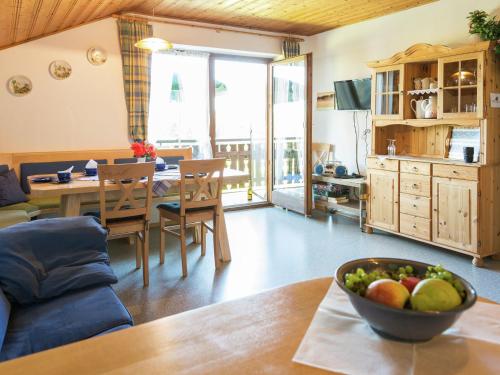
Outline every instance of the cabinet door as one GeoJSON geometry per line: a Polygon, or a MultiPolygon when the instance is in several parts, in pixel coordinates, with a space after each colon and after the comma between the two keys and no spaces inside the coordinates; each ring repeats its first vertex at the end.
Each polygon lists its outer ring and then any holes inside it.
{"type": "Polygon", "coordinates": [[[478,242],[477,232],[478,208],[478,182],[445,178],[433,177],[433,197],[432,201],[433,213],[432,227],[433,235],[433,241],[439,243],[468,251],[477,252],[478,242]]]}
{"type": "Polygon", "coordinates": [[[399,231],[399,176],[398,172],[394,172],[378,170],[369,170],[367,178],[369,191],[368,212],[368,223],[376,226],[394,231],[399,231]]]}
{"type": "Polygon", "coordinates": [[[455,56],[439,59],[438,64],[439,95],[438,102],[438,118],[483,118],[483,52],[455,56]]]}
{"type": "Polygon", "coordinates": [[[378,68],[373,71],[372,78],[372,119],[403,119],[403,87],[404,65],[396,65],[385,68],[378,68]]]}

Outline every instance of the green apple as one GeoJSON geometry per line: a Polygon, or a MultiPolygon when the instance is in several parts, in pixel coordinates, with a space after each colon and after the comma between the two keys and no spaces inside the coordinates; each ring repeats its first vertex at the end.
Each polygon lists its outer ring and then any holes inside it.
{"type": "Polygon", "coordinates": [[[368,287],[366,292],[365,297],[373,301],[384,304],[391,307],[398,308],[402,309],[407,301],[411,297],[406,287],[394,280],[390,279],[381,279],[371,283],[368,287]]]}
{"type": "Polygon", "coordinates": [[[456,289],[449,283],[441,279],[425,279],[418,283],[412,293],[410,301],[413,310],[422,311],[447,311],[459,306],[462,302],[461,298],[456,289]]]}

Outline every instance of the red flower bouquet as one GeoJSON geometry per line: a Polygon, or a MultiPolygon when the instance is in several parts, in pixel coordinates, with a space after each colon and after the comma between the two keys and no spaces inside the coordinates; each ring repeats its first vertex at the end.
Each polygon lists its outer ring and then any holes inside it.
{"type": "Polygon", "coordinates": [[[139,158],[146,157],[144,158],[156,159],[157,154],[154,145],[150,143],[142,141],[137,141],[139,142],[135,142],[131,145],[131,149],[132,149],[134,153],[134,157],[139,158]]]}

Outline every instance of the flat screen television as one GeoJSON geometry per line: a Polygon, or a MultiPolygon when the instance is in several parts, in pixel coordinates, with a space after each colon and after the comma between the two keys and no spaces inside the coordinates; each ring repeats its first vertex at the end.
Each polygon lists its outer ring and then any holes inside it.
{"type": "Polygon", "coordinates": [[[369,110],[371,106],[371,81],[370,77],[365,79],[360,79],[340,81],[335,81],[334,83],[337,107],[338,110],[369,110]]]}

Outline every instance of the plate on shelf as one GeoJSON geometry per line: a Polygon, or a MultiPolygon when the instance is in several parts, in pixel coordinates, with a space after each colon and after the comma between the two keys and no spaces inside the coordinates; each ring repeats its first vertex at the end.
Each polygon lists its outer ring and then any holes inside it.
{"type": "Polygon", "coordinates": [[[72,71],[71,65],[67,62],[63,60],[54,60],[49,66],[49,71],[52,77],[57,80],[63,80],[67,78],[71,75],[72,71]]]}
{"type": "Polygon", "coordinates": [[[27,77],[23,75],[15,75],[10,78],[7,82],[7,88],[10,94],[17,96],[24,96],[28,94],[32,91],[32,84],[31,80],[27,77]]]}

